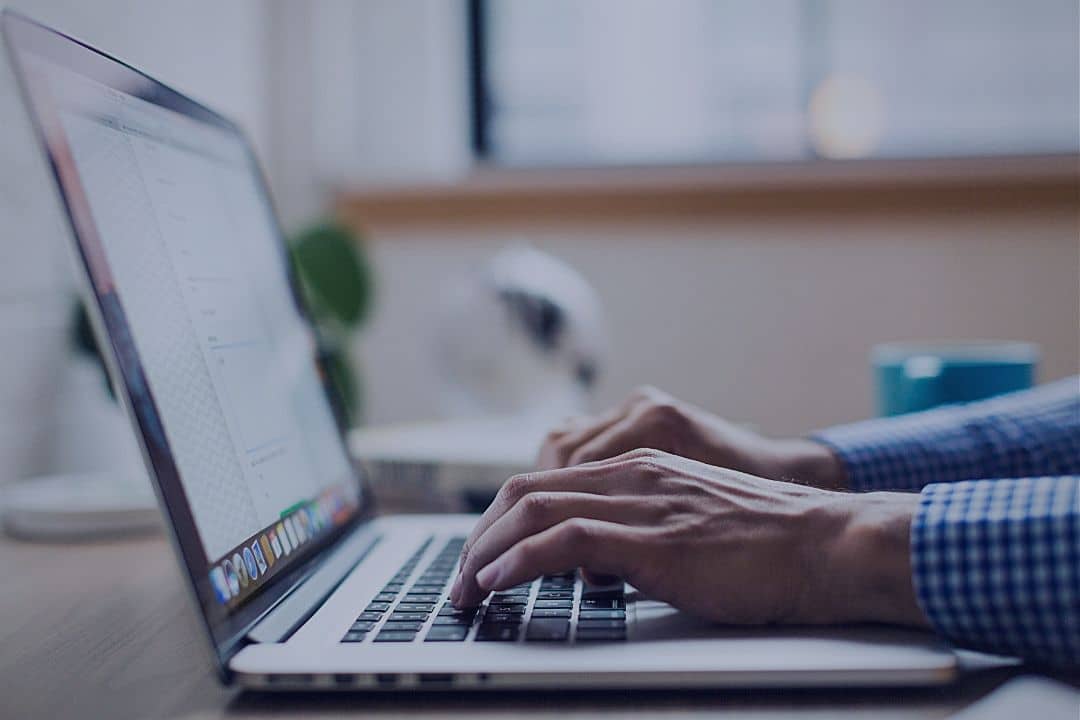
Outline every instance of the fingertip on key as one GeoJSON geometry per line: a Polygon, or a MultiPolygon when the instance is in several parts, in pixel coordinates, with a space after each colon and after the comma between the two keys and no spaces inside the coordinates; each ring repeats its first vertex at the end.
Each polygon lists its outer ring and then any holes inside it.
{"type": "Polygon", "coordinates": [[[479,571],[476,576],[476,582],[482,591],[489,591],[493,589],[498,581],[500,573],[499,563],[495,562],[486,566],[479,571]]]}
{"type": "Polygon", "coordinates": [[[460,573],[455,577],[448,595],[452,603],[456,605],[458,597],[457,597],[460,591],[461,579],[460,573]]]}

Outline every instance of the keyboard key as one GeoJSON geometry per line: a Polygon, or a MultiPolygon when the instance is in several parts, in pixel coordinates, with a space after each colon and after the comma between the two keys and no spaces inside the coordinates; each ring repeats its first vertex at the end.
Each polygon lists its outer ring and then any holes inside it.
{"type": "Polygon", "coordinates": [[[533,609],[532,616],[534,618],[565,618],[569,619],[571,616],[571,611],[569,608],[549,609],[545,608],[533,609]]]}
{"type": "Polygon", "coordinates": [[[495,593],[494,597],[514,597],[523,596],[527,597],[531,592],[531,586],[527,586],[525,587],[515,587],[495,593]]]}
{"type": "Polygon", "coordinates": [[[625,608],[625,600],[621,598],[600,599],[592,598],[587,598],[581,600],[580,609],[621,609],[625,608]]]}
{"type": "Polygon", "coordinates": [[[396,593],[381,592],[373,598],[373,602],[393,602],[397,597],[396,593]]]}
{"type": "Polygon", "coordinates": [[[476,641],[486,641],[511,642],[516,641],[518,634],[518,630],[517,626],[509,625],[496,625],[494,626],[481,626],[477,632],[476,641]]]}
{"type": "Polygon", "coordinates": [[[346,643],[362,642],[368,635],[364,632],[358,632],[351,631],[346,633],[341,642],[346,643]]]}
{"type": "Polygon", "coordinates": [[[445,603],[438,613],[439,616],[473,616],[477,613],[479,608],[475,607],[459,609],[454,606],[450,603],[445,603]]]}
{"type": "Polygon", "coordinates": [[[626,637],[625,629],[592,629],[579,627],[576,634],[576,640],[580,642],[605,641],[624,641],[626,637]]]}
{"type": "Polygon", "coordinates": [[[395,611],[388,619],[389,622],[402,621],[415,621],[424,622],[428,617],[429,613],[409,612],[401,612],[395,611]]]}
{"type": "Polygon", "coordinates": [[[401,602],[396,607],[396,611],[409,612],[420,612],[429,613],[434,611],[435,607],[435,603],[423,603],[401,602]]]}
{"type": "Polygon", "coordinates": [[[383,588],[382,592],[389,592],[396,593],[401,591],[404,586],[404,582],[390,582],[383,588]]]}
{"type": "Polygon", "coordinates": [[[537,596],[537,600],[552,600],[573,599],[574,595],[572,591],[540,591],[537,596]]]}
{"type": "Polygon", "coordinates": [[[489,613],[484,615],[483,622],[484,625],[495,624],[519,624],[523,619],[523,615],[504,613],[489,613]]]}
{"type": "Polygon", "coordinates": [[[550,609],[559,608],[563,608],[568,609],[573,607],[573,599],[559,599],[557,600],[539,600],[535,601],[534,606],[536,608],[546,608],[550,609]]]}
{"type": "Polygon", "coordinates": [[[519,595],[503,596],[497,595],[492,598],[490,605],[525,605],[528,601],[528,595],[519,595]]]}
{"type": "Polygon", "coordinates": [[[371,630],[375,626],[376,622],[372,621],[357,621],[350,627],[349,632],[356,632],[365,633],[371,630]]]}
{"type": "Polygon", "coordinates": [[[612,619],[608,620],[596,619],[579,619],[577,626],[579,630],[586,629],[608,630],[615,629],[625,629],[626,626],[624,621],[620,619],[618,620],[612,619]]]}
{"type": "Polygon", "coordinates": [[[471,626],[474,620],[474,616],[464,616],[460,617],[446,616],[437,616],[433,622],[434,625],[454,625],[467,627],[471,626]]]}
{"type": "Polygon", "coordinates": [[[357,618],[358,621],[376,621],[382,618],[383,613],[375,611],[365,611],[360,614],[357,618]]]}
{"type": "Polygon", "coordinates": [[[409,589],[409,593],[431,593],[440,594],[446,583],[430,584],[426,584],[416,583],[409,589]]]}
{"type": "Polygon", "coordinates": [[[415,638],[417,633],[410,631],[393,631],[383,630],[375,637],[374,642],[412,642],[415,638]]]}
{"type": "Polygon", "coordinates": [[[441,597],[439,594],[408,593],[403,598],[403,602],[422,603],[434,603],[439,601],[441,597]]]}
{"type": "Polygon", "coordinates": [[[581,609],[578,614],[579,620],[586,619],[625,619],[625,610],[589,610],[581,609]]]}
{"type": "Polygon", "coordinates": [[[534,619],[529,622],[526,631],[526,641],[565,641],[569,636],[570,624],[568,620],[558,619],[534,619]]]}
{"type": "Polygon", "coordinates": [[[423,622],[409,621],[388,621],[383,626],[382,631],[402,631],[417,632],[423,627],[423,622]]]}
{"type": "Polygon", "coordinates": [[[488,614],[500,614],[523,615],[525,612],[525,604],[515,605],[492,604],[488,608],[488,614]]]}
{"type": "Polygon", "coordinates": [[[386,602],[372,602],[365,608],[365,612],[383,612],[389,609],[390,604],[386,602]]]}
{"type": "Polygon", "coordinates": [[[468,633],[469,628],[466,626],[454,626],[436,625],[430,629],[425,638],[425,642],[441,642],[464,641],[468,633]]]}

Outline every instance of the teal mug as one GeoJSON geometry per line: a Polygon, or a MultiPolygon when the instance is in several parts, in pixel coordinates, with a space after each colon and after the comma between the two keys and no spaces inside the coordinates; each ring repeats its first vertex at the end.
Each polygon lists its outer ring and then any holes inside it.
{"type": "Polygon", "coordinates": [[[1034,383],[1039,357],[1038,345],[1016,342],[968,341],[935,343],[892,343],[876,346],[871,353],[875,377],[877,408],[879,415],[888,416],[925,410],[942,405],[974,401],[1009,392],[1030,388],[1034,383]]]}

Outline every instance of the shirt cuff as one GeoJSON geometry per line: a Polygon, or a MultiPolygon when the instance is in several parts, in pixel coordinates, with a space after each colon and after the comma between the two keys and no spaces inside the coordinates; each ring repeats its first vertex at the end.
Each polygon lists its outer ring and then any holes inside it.
{"type": "Polygon", "coordinates": [[[1057,664],[1080,664],[1080,477],[1046,477],[1004,480],[981,480],[927,485],[921,493],[920,504],[912,522],[911,541],[913,583],[919,605],[934,628],[951,641],[962,646],[1057,664]]]}
{"type": "Polygon", "coordinates": [[[810,438],[827,446],[837,455],[845,466],[850,490],[860,492],[883,490],[918,491],[931,482],[950,481],[965,478],[979,477],[980,461],[983,450],[951,412],[934,411],[930,413],[917,413],[906,416],[876,419],[833,427],[812,434],[810,438]]]}

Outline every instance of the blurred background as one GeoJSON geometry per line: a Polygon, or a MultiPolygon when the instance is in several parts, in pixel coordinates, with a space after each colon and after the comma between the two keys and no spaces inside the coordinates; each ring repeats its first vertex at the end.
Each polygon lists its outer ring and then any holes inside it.
{"type": "MultiPolygon", "coordinates": [[[[534,250],[573,269],[603,314],[585,326],[603,334],[584,403],[599,410],[645,382],[771,434],[801,433],[874,414],[869,349],[880,341],[994,338],[1035,342],[1041,347],[1040,381],[1077,372],[1080,350],[1079,9],[1075,0],[314,0],[246,0],[149,3],[132,0],[15,0],[14,7],[111,52],[241,121],[261,153],[287,233],[295,236],[328,221],[355,244],[372,289],[365,325],[348,336],[348,353],[361,379],[358,421],[372,427],[455,415],[446,398],[446,294],[510,247],[524,248],[525,275],[534,250]]],[[[15,222],[0,229],[0,454],[3,479],[109,463],[110,445],[88,455],[57,447],[57,440],[86,425],[79,398],[102,392],[96,375],[70,369],[71,282],[52,238],[29,236],[15,222]]],[[[15,203],[19,178],[0,164],[0,202],[15,203]]]]}

